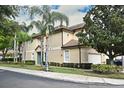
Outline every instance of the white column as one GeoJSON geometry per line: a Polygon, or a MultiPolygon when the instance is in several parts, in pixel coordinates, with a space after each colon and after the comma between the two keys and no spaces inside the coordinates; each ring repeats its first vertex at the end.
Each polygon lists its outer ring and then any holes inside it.
{"type": "Polygon", "coordinates": [[[14,62],[16,62],[16,34],[15,32],[14,43],[14,62]]]}
{"type": "Polygon", "coordinates": [[[122,65],[124,68],[124,56],[122,56],[122,65]]]}

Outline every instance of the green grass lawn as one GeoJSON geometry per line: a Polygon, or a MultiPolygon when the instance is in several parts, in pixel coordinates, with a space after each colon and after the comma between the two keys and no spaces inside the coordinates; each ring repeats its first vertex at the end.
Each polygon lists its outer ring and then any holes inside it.
{"type": "MultiPolygon", "coordinates": [[[[49,68],[50,73],[51,72],[65,73],[72,74],[83,75],[88,76],[101,77],[108,78],[123,79],[124,79],[124,74],[123,73],[109,74],[97,74],[89,70],[88,72],[88,70],[73,68],[63,67],[59,67],[51,66],[49,68]]],[[[44,70],[41,66],[29,65],[14,64],[6,64],[0,63],[0,66],[10,67],[19,68],[27,69],[34,70],[40,70],[38,71],[44,70]]]]}
{"type": "Polygon", "coordinates": [[[4,63],[1,64],[0,62],[0,66],[10,67],[19,68],[27,69],[34,70],[43,70],[43,68],[41,68],[41,66],[28,65],[16,64],[2,64],[4,63]]]}
{"type": "Polygon", "coordinates": [[[55,72],[64,73],[75,74],[89,76],[100,77],[109,78],[122,79],[124,79],[124,73],[108,74],[99,74],[92,72],[94,71],[88,70],[90,71],[83,69],[70,68],[64,67],[55,67],[53,66],[49,68],[51,70],[49,71],[55,72]]]}

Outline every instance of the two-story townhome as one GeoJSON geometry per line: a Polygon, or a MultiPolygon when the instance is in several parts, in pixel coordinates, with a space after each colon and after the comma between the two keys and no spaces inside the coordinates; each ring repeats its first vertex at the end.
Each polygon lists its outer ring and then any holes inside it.
{"type": "MultiPolygon", "coordinates": [[[[106,56],[103,54],[98,53],[95,49],[88,47],[82,46],[84,45],[79,45],[78,40],[78,38],[76,36],[77,33],[83,29],[84,24],[80,24],[73,26],[69,27],[61,26],[56,27],[54,32],[53,33],[49,35],[48,42],[48,60],[49,62],[64,63],[96,63],[100,64],[106,62],[106,56]]],[[[29,40],[26,44],[26,60],[35,60],[36,65],[40,64],[41,57],[40,50],[41,52],[40,39],[40,34],[37,34],[32,36],[33,40],[32,42],[30,41],[29,40]]],[[[45,36],[44,38],[44,48],[45,46],[45,36]]]]}

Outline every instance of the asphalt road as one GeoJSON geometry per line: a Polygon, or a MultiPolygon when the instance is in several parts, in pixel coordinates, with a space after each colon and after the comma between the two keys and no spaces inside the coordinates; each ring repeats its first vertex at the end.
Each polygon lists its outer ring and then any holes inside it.
{"type": "Polygon", "coordinates": [[[85,84],[80,83],[66,82],[68,81],[57,80],[45,78],[31,75],[23,74],[15,72],[8,71],[4,70],[0,70],[0,88],[124,88],[124,85],[118,86],[108,84],[92,83],[83,83],[85,84]]]}

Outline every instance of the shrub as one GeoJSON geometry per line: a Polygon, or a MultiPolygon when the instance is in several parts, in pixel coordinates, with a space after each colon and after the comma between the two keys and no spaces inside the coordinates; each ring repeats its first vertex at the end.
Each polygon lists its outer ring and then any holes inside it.
{"type": "Polygon", "coordinates": [[[103,64],[93,64],[91,67],[92,70],[97,73],[105,73],[106,74],[111,73],[115,73],[119,72],[123,70],[122,66],[109,65],[103,64]]]}
{"type": "Polygon", "coordinates": [[[82,67],[80,68],[87,69],[91,69],[92,63],[82,63],[81,65],[82,67]]]}
{"type": "MultiPolygon", "coordinates": [[[[24,66],[23,60],[22,62],[18,62],[14,63],[13,58],[6,58],[7,59],[3,59],[1,62],[0,60],[0,63],[11,64],[23,64],[24,66]]],[[[35,65],[35,61],[31,60],[26,60],[25,63],[27,65],[35,65]]]]}
{"type": "Polygon", "coordinates": [[[31,60],[26,60],[25,63],[27,65],[35,65],[35,61],[31,60]]]}
{"type": "Polygon", "coordinates": [[[49,65],[54,66],[61,66],[61,64],[59,63],[53,62],[49,62],[49,65]]]}
{"type": "Polygon", "coordinates": [[[14,61],[14,59],[12,58],[3,58],[2,61],[14,61]]]}
{"type": "Polygon", "coordinates": [[[87,69],[91,69],[91,67],[92,63],[80,63],[82,64],[76,63],[59,63],[53,62],[49,62],[49,65],[52,66],[59,66],[64,67],[77,68],[87,69]]]}

